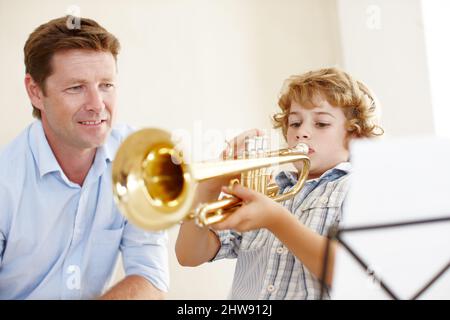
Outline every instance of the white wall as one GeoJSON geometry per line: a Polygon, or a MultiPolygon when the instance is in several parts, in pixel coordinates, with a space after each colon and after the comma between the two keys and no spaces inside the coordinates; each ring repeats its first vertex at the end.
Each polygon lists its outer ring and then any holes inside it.
{"type": "Polygon", "coordinates": [[[425,135],[434,133],[433,117],[429,81],[421,6],[421,0],[337,0],[342,53],[343,67],[353,75],[363,80],[374,90],[382,104],[383,125],[388,136],[425,135]]]}
{"type": "MultiPolygon", "coordinates": [[[[276,102],[283,80],[292,74],[339,63],[340,56],[334,0],[286,0],[210,1],[202,0],[104,1],[50,1],[0,0],[0,91],[0,103],[3,115],[0,130],[0,146],[11,140],[31,121],[31,109],[23,85],[23,46],[30,32],[40,24],[56,17],[64,15],[69,5],[77,4],[81,9],[81,15],[94,18],[120,39],[123,48],[119,58],[119,76],[121,83],[119,102],[119,120],[138,126],[156,126],[171,130],[185,129],[196,135],[195,146],[210,146],[213,134],[227,136],[238,130],[256,127],[270,129],[269,115],[276,110],[276,102]]],[[[170,230],[170,269],[172,281],[169,299],[207,299],[226,298],[231,283],[234,261],[222,261],[197,268],[184,268],[179,266],[174,255],[173,247],[177,232],[176,226],[170,230]]],[[[197,149],[199,158],[215,154],[197,149]]]]}
{"type": "Polygon", "coordinates": [[[450,119],[450,110],[448,100],[448,76],[450,73],[450,43],[447,41],[450,30],[450,20],[448,17],[450,10],[450,2],[443,0],[422,0],[423,15],[425,36],[427,52],[427,59],[429,70],[433,111],[433,116],[436,134],[442,137],[450,138],[450,127],[447,120],[450,119]]]}

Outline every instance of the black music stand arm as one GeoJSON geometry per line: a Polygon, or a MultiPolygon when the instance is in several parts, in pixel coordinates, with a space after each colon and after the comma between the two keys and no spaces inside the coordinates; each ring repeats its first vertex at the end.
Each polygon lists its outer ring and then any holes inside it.
{"type": "MultiPolygon", "coordinates": [[[[426,224],[450,221],[450,216],[444,216],[435,218],[404,221],[392,223],[370,225],[347,228],[331,228],[328,234],[323,262],[322,275],[320,280],[321,284],[321,288],[320,299],[323,299],[325,290],[329,290],[325,280],[329,268],[329,264],[330,245],[331,241],[337,241],[343,248],[347,250],[350,254],[367,273],[377,281],[386,293],[393,299],[400,299],[393,291],[368,265],[342,238],[342,234],[345,233],[367,231],[390,228],[406,227],[414,225],[426,224]]],[[[450,261],[429,281],[414,295],[413,295],[411,299],[416,299],[421,295],[447,271],[450,267],[450,261]]]]}

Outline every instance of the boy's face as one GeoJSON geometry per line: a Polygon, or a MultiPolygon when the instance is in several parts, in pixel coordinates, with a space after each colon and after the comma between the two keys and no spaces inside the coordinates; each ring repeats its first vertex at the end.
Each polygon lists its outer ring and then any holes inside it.
{"type": "MultiPolygon", "coordinates": [[[[334,107],[328,103],[328,101],[317,95],[312,102],[313,108],[307,108],[293,101],[291,104],[288,120],[287,141],[290,148],[301,142],[309,145],[309,155],[311,162],[311,166],[309,176],[310,179],[318,177],[341,162],[347,161],[349,157],[348,147],[348,141],[349,137],[346,128],[346,118],[341,108],[334,107]]],[[[301,163],[296,165],[297,169],[300,169],[301,163]]]]}
{"type": "Polygon", "coordinates": [[[36,105],[41,111],[43,125],[47,135],[51,135],[52,140],[58,143],[61,147],[68,146],[79,149],[93,149],[103,144],[110,132],[112,123],[115,117],[116,94],[115,90],[116,74],[115,60],[112,54],[107,52],[74,49],[55,53],[52,59],[53,72],[46,80],[46,94],[36,105]]]}

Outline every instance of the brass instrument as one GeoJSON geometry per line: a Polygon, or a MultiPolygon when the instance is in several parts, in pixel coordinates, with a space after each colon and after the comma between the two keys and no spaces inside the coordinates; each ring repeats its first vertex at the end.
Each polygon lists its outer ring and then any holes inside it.
{"type": "Polygon", "coordinates": [[[303,186],[309,172],[310,161],[307,155],[309,146],[300,143],[296,148],[290,148],[269,152],[265,152],[259,147],[265,143],[257,138],[254,148],[250,139],[246,139],[246,151],[241,159],[187,164],[180,153],[176,148],[168,132],[152,128],[140,130],[130,135],[121,145],[113,162],[112,175],[114,198],[121,212],[134,224],[144,229],[151,230],[162,230],[187,219],[194,219],[199,226],[205,226],[221,221],[231,212],[243,203],[238,197],[228,196],[210,203],[202,204],[192,210],[198,184],[203,181],[219,177],[241,174],[241,184],[270,196],[274,201],[284,201],[294,196],[303,186]],[[277,185],[269,183],[270,175],[266,168],[279,164],[290,163],[299,161],[303,163],[302,170],[298,172],[298,182],[288,193],[278,195],[277,185]]]}

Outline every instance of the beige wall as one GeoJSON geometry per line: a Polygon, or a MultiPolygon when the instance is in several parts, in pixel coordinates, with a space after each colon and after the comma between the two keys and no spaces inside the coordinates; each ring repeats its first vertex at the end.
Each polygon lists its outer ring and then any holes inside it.
{"type": "Polygon", "coordinates": [[[421,4],[421,0],[337,0],[343,62],[343,67],[358,78],[362,79],[374,90],[382,104],[383,125],[386,130],[387,136],[403,136],[430,135],[434,134],[434,128],[425,43],[421,4]]]}
{"type": "MultiPolygon", "coordinates": [[[[171,130],[187,130],[195,139],[195,147],[191,150],[195,158],[211,158],[222,147],[218,141],[240,130],[256,127],[270,129],[269,117],[276,109],[276,100],[284,79],[292,74],[323,66],[342,65],[373,87],[383,102],[386,128],[393,134],[413,133],[428,133],[433,131],[427,87],[426,72],[422,63],[424,49],[417,6],[401,1],[402,8],[379,2],[386,13],[382,31],[374,33],[364,28],[365,10],[369,1],[301,0],[248,0],[208,1],[204,0],[96,1],[75,1],[81,9],[81,15],[96,19],[119,38],[123,48],[119,58],[120,93],[119,98],[119,120],[138,127],[156,126],[171,130]],[[413,12],[413,16],[404,15],[406,26],[395,21],[395,13],[404,8],[413,12]]],[[[23,85],[24,69],[22,47],[29,33],[38,25],[50,19],[64,15],[72,1],[14,1],[0,0],[0,89],[0,103],[4,120],[0,129],[0,146],[11,140],[31,121],[31,109],[23,85]]],[[[169,299],[209,299],[226,298],[232,280],[234,261],[222,261],[195,268],[184,268],[178,265],[173,249],[178,227],[173,227],[170,232],[170,258],[171,288],[169,299]]]]}
{"type": "MultiPolygon", "coordinates": [[[[133,1],[81,1],[75,2],[81,9],[81,15],[96,19],[119,38],[123,48],[119,57],[120,101],[119,120],[137,126],[156,126],[171,130],[186,129],[201,140],[195,143],[205,148],[194,148],[194,157],[200,158],[214,155],[214,151],[203,152],[211,146],[211,137],[215,135],[231,136],[233,132],[254,127],[270,129],[269,115],[276,109],[276,100],[283,81],[289,75],[318,67],[337,64],[339,56],[335,25],[334,1],[322,0],[299,1],[295,0],[271,1],[267,0],[234,1],[133,1]]],[[[0,103],[5,120],[0,128],[0,145],[4,145],[14,137],[31,121],[31,110],[23,85],[23,45],[29,33],[41,23],[64,14],[72,1],[10,1],[0,0],[0,41],[2,45],[0,64],[0,103]]],[[[170,257],[171,289],[169,297],[176,299],[205,299],[226,298],[231,283],[235,261],[222,261],[197,268],[184,268],[178,265],[173,249],[178,227],[170,229],[170,257]]]]}

